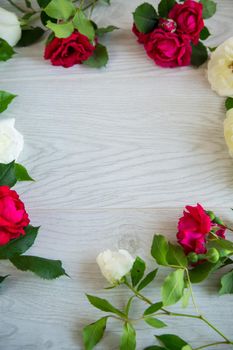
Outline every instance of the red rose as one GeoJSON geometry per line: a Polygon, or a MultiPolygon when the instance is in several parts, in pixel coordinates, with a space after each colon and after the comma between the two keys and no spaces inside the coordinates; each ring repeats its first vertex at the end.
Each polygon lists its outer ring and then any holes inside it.
{"type": "Polygon", "coordinates": [[[0,186],[0,246],[8,243],[12,239],[17,238],[25,234],[24,228],[28,225],[30,221],[26,212],[23,202],[19,198],[18,194],[7,186],[0,186]]]}
{"type": "Polygon", "coordinates": [[[138,38],[138,42],[141,44],[143,44],[148,40],[150,33],[149,34],[141,33],[137,28],[135,24],[133,24],[132,31],[137,37],[138,38]]]}
{"type": "Polygon", "coordinates": [[[190,64],[191,60],[191,54],[192,50],[189,39],[183,35],[177,35],[176,33],[166,32],[161,29],[155,29],[150,35],[146,43],[145,44],[145,48],[147,53],[149,57],[153,59],[157,65],[164,67],[171,67],[169,68],[180,66],[185,66],[190,64]]]}
{"type": "Polygon", "coordinates": [[[176,30],[176,24],[174,20],[170,19],[160,18],[159,20],[158,27],[162,29],[167,32],[175,32],[176,30]]]}
{"type": "Polygon", "coordinates": [[[44,57],[46,59],[50,59],[52,64],[58,66],[62,66],[67,68],[72,66],[76,64],[80,64],[88,59],[94,53],[95,47],[90,42],[88,38],[77,31],[75,31],[68,37],[63,39],[55,38],[50,41],[45,48],[44,57]]]}
{"type": "Polygon", "coordinates": [[[177,4],[173,7],[169,13],[168,17],[172,19],[176,22],[177,26],[177,32],[181,34],[185,34],[189,36],[191,41],[196,45],[198,42],[200,37],[200,33],[204,27],[203,14],[202,16],[203,9],[203,5],[200,3],[192,0],[188,0],[181,4],[177,4]]]}
{"type": "Polygon", "coordinates": [[[226,228],[211,221],[211,219],[204,209],[199,203],[197,206],[186,206],[186,211],[183,212],[183,217],[180,218],[178,224],[178,230],[177,237],[179,244],[183,247],[186,254],[193,252],[197,254],[205,254],[207,250],[206,245],[209,233],[213,227],[217,228],[219,229],[215,232],[219,237],[225,238],[225,232],[226,228]]]}

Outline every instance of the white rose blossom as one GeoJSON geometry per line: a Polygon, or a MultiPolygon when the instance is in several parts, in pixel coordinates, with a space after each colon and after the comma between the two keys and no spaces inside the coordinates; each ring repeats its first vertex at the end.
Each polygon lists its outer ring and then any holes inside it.
{"type": "Polygon", "coordinates": [[[119,283],[120,281],[131,269],[135,260],[130,254],[127,250],[119,249],[121,250],[115,251],[107,250],[99,254],[96,260],[104,277],[113,285],[119,283]]]}
{"type": "Polygon", "coordinates": [[[20,39],[21,37],[21,32],[22,34],[20,23],[17,17],[14,13],[8,11],[0,7],[0,38],[5,39],[3,40],[7,41],[10,46],[15,46],[20,39]]]}
{"type": "Polygon", "coordinates": [[[227,111],[226,118],[224,122],[224,134],[226,143],[229,149],[229,154],[230,152],[231,157],[233,157],[233,109],[231,109],[227,111]]]}
{"type": "Polygon", "coordinates": [[[4,120],[0,120],[0,163],[4,163],[6,164],[11,162],[14,160],[16,160],[23,149],[24,142],[23,137],[15,128],[14,126],[15,122],[15,119],[2,119],[4,120]]]}
{"type": "Polygon", "coordinates": [[[229,97],[233,97],[233,37],[232,37],[219,46],[217,48],[211,55],[210,60],[208,64],[208,79],[211,85],[211,88],[215,91],[221,96],[229,97]]]}

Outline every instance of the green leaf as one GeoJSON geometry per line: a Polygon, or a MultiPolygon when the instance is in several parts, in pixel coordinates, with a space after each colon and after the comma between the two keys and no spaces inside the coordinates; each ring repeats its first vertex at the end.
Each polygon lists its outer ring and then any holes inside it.
{"type": "Polygon", "coordinates": [[[167,18],[170,11],[174,6],[176,2],[175,0],[161,0],[158,6],[158,11],[160,16],[166,18],[167,18]]]}
{"type": "Polygon", "coordinates": [[[45,32],[41,27],[30,27],[32,28],[23,29],[22,31],[22,35],[20,40],[17,44],[17,46],[24,47],[29,46],[35,43],[42,37],[45,32]]]}
{"type": "Polygon", "coordinates": [[[198,67],[203,64],[203,63],[207,61],[208,57],[208,52],[206,46],[202,45],[204,44],[200,42],[196,45],[192,45],[192,52],[191,59],[191,63],[193,66],[198,67]]]}
{"type": "Polygon", "coordinates": [[[71,0],[53,0],[49,2],[49,3],[44,9],[47,15],[53,18],[58,19],[68,20],[73,14],[74,16],[75,8],[75,7],[71,0]]]}
{"type": "Polygon", "coordinates": [[[190,345],[186,345],[182,347],[181,350],[192,350],[192,349],[190,345]]]}
{"type": "Polygon", "coordinates": [[[31,177],[28,173],[27,169],[22,165],[18,163],[15,163],[15,174],[17,181],[34,181],[33,177],[32,179],[31,177]]]}
{"type": "Polygon", "coordinates": [[[182,298],[182,307],[185,308],[188,306],[191,295],[191,289],[189,288],[185,290],[182,298]]]}
{"type": "Polygon", "coordinates": [[[93,41],[95,37],[95,30],[91,21],[88,19],[84,13],[84,12],[79,9],[77,9],[77,11],[73,19],[73,23],[75,28],[82,34],[88,37],[90,41],[93,41]]]}
{"type": "Polygon", "coordinates": [[[103,337],[105,329],[106,329],[106,325],[108,317],[103,317],[97,321],[84,327],[82,333],[83,337],[83,341],[85,349],[86,350],[91,350],[96,346],[94,345],[98,344],[103,337]]]}
{"type": "Polygon", "coordinates": [[[18,95],[12,94],[6,91],[0,90],[0,113],[1,113],[7,109],[9,104],[11,103],[11,101],[18,95]]]}
{"type": "Polygon", "coordinates": [[[140,282],[137,288],[138,292],[139,291],[143,289],[149,284],[153,281],[156,276],[158,269],[156,269],[147,274],[145,278],[140,282]]]}
{"type": "Polygon", "coordinates": [[[167,261],[169,265],[185,267],[189,266],[188,265],[188,261],[183,249],[183,248],[177,245],[174,245],[169,242],[169,246],[167,256],[167,261]]]}
{"type": "Polygon", "coordinates": [[[210,273],[211,273],[214,268],[216,264],[214,264],[207,262],[203,262],[202,264],[198,265],[191,270],[189,272],[190,279],[192,283],[199,283],[206,279],[210,273]]]}
{"type": "Polygon", "coordinates": [[[231,271],[224,275],[221,279],[221,287],[220,292],[219,290],[220,295],[227,294],[233,294],[233,270],[231,270],[231,271]]]}
{"type": "Polygon", "coordinates": [[[50,0],[37,0],[37,2],[40,8],[44,8],[52,1],[50,0]]]}
{"type": "Polygon", "coordinates": [[[150,306],[145,310],[144,315],[148,315],[153,314],[155,313],[163,307],[163,303],[162,302],[158,302],[150,306]]]}
{"type": "Polygon", "coordinates": [[[133,300],[136,296],[134,295],[130,297],[126,305],[125,310],[125,314],[128,315],[130,310],[131,305],[133,300]]]}
{"type": "Polygon", "coordinates": [[[200,0],[200,4],[201,2],[203,6],[203,18],[206,19],[207,19],[213,16],[216,12],[217,6],[215,2],[211,0],[200,0]]]}
{"type": "Polygon", "coordinates": [[[86,65],[87,65],[94,68],[100,68],[107,65],[108,59],[108,55],[106,47],[98,43],[96,46],[96,47],[92,56],[87,60],[82,63],[86,65]]]}
{"type": "Polygon", "coordinates": [[[233,108],[233,98],[232,97],[228,97],[225,102],[225,106],[227,111],[233,108]]]}
{"type": "Polygon", "coordinates": [[[152,317],[148,317],[144,318],[144,321],[149,325],[155,328],[162,328],[167,326],[164,322],[156,318],[152,317]]]}
{"type": "Polygon", "coordinates": [[[130,273],[131,273],[132,286],[133,285],[135,287],[143,277],[144,275],[145,270],[146,266],[145,262],[139,257],[138,256],[135,260],[130,273]]]}
{"type": "Polygon", "coordinates": [[[215,244],[215,245],[219,245],[218,246],[231,252],[233,252],[233,242],[222,238],[220,237],[212,242],[216,243],[215,244]]]}
{"type": "Polygon", "coordinates": [[[118,30],[119,28],[115,26],[111,25],[110,25],[106,27],[102,27],[97,29],[96,30],[95,32],[97,36],[102,36],[107,33],[111,32],[115,30],[118,30]]]}
{"type": "Polygon", "coordinates": [[[163,305],[166,306],[172,305],[179,301],[182,298],[184,290],[184,270],[182,269],[178,269],[178,270],[171,272],[166,278],[163,284],[162,289],[162,297],[163,305]]]}
{"type": "Polygon", "coordinates": [[[70,22],[58,24],[54,23],[49,20],[47,23],[46,27],[52,30],[57,38],[66,38],[70,36],[73,32],[74,31],[74,27],[72,23],[70,22]]]}
{"type": "Polygon", "coordinates": [[[17,180],[15,173],[15,163],[13,160],[11,163],[7,164],[0,163],[0,186],[7,186],[12,187],[16,184],[17,180]]]}
{"type": "Polygon", "coordinates": [[[166,238],[162,235],[155,235],[153,241],[151,249],[151,254],[159,265],[163,265],[166,266],[168,265],[167,260],[167,255],[169,248],[168,242],[166,238]]]}
{"type": "Polygon", "coordinates": [[[13,49],[4,39],[0,38],[0,61],[6,61],[10,59],[15,53],[15,51],[13,49]]]}
{"type": "Polygon", "coordinates": [[[6,276],[0,276],[0,284],[8,277],[10,276],[8,275],[4,275],[6,276]]]}
{"type": "Polygon", "coordinates": [[[148,33],[152,31],[155,28],[158,21],[158,16],[155,9],[151,4],[147,3],[144,3],[139,6],[138,6],[133,14],[134,22],[138,30],[143,33],[148,33]]]}
{"type": "Polygon", "coordinates": [[[121,350],[135,350],[136,348],[136,333],[132,325],[131,324],[126,322],[123,327],[123,333],[121,338],[120,349],[121,350]]]}
{"type": "Polygon", "coordinates": [[[205,40],[211,35],[207,27],[204,27],[201,32],[200,34],[200,38],[201,40],[205,40]]]}
{"type": "Polygon", "coordinates": [[[33,244],[36,238],[38,233],[39,227],[34,227],[30,225],[28,225],[25,229],[25,235],[21,235],[19,238],[12,240],[8,243],[3,246],[0,246],[0,259],[8,259],[12,258],[16,255],[20,255],[27,251],[33,244]]]}
{"type": "Polygon", "coordinates": [[[48,21],[51,21],[53,23],[57,23],[57,20],[49,16],[43,11],[41,11],[40,18],[43,25],[46,26],[48,21]]]}
{"type": "Polygon", "coordinates": [[[101,310],[106,312],[110,312],[116,314],[120,316],[124,316],[124,313],[120,311],[120,310],[116,308],[105,299],[100,298],[95,296],[90,295],[86,295],[90,303],[95,307],[101,310]]]}
{"type": "Polygon", "coordinates": [[[24,255],[22,256],[15,256],[10,259],[11,263],[18,269],[24,271],[30,271],[34,273],[38,276],[44,279],[48,279],[49,280],[57,278],[63,275],[67,275],[65,271],[62,266],[62,262],[59,260],[55,260],[47,259],[35,256],[30,256],[24,255]]]}
{"type": "Polygon", "coordinates": [[[185,346],[189,344],[179,337],[175,335],[169,334],[163,334],[165,335],[156,336],[156,337],[167,349],[168,350],[183,350],[181,349],[185,346]]]}
{"type": "Polygon", "coordinates": [[[155,345],[154,346],[150,346],[143,349],[145,350],[168,350],[166,348],[155,345]]]}

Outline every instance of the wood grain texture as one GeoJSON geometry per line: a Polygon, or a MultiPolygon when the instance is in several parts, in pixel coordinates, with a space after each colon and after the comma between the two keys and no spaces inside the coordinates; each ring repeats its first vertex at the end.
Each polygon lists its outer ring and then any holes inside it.
{"type": "MultiPolygon", "coordinates": [[[[127,292],[122,289],[107,292],[102,290],[105,283],[95,263],[96,254],[107,248],[128,248],[133,255],[140,255],[152,264],[148,254],[153,233],[159,231],[173,238],[176,232],[176,222],[184,205],[199,202],[223,215],[227,220],[232,221],[232,216],[233,164],[228,155],[223,137],[224,101],[210,90],[206,77],[206,65],[199,69],[187,68],[169,70],[157,67],[149,60],[131,32],[132,12],[142,0],[132,1],[114,0],[110,8],[101,7],[96,12],[96,21],[103,25],[111,23],[120,26],[120,30],[108,36],[104,41],[109,48],[110,60],[106,69],[97,70],[78,66],[68,69],[53,67],[43,59],[43,42],[29,48],[17,49],[18,54],[11,60],[0,65],[0,82],[2,90],[8,90],[19,95],[3,116],[16,119],[17,128],[25,135],[25,148],[20,160],[28,169],[37,182],[32,184],[21,184],[16,187],[25,202],[34,225],[42,225],[41,235],[30,253],[46,257],[62,259],[71,279],[63,278],[53,282],[44,282],[29,274],[19,272],[5,264],[1,264],[1,273],[11,273],[11,278],[5,282],[0,291],[0,350],[67,350],[82,349],[80,331],[83,325],[96,319],[101,314],[89,306],[85,298],[84,292],[106,296],[110,295],[114,304],[122,307],[127,292]]],[[[203,312],[230,336],[232,332],[232,298],[228,296],[217,298],[216,291],[218,280],[215,275],[209,282],[195,289],[198,301],[203,312]]],[[[209,41],[209,46],[215,46],[233,34],[232,18],[233,0],[218,0],[218,14],[207,22],[213,36],[209,41]]],[[[215,335],[200,324],[180,320],[172,322],[166,332],[176,332],[197,346],[201,339],[207,342],[217,340],[215,335]]],[[[118,350],[118,339],[121,332],[121,325],[111,323],[102,346],[98,350],[118,350]]],[[[152,344],[154,331],[139,323],[137,350],[142,350],[144,346],[152,344]]],[[[158,298],[159,286],[155,284],[155,288],[148,289],[148,296],[158,298]]],[[[0,0],[0,5],[5,7],[6,1],[0,0]]],[[[161,272],[159,282],[165,272],[161,272]]]]}

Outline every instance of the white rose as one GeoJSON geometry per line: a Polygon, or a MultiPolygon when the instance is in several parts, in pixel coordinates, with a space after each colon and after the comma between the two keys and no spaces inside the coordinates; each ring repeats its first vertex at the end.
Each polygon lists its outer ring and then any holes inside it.
{"type": "Polygon", "coordinates": [[[14,13],[8,11],[0,7],[0,38],[1,38],[7,41],[9,45],[14,46],[15,46],[20,39],[21,37],[21,30],[20,23],[17,17],[14,13]]]}
{"type": "Polygon", "coordinates": [[[2,119],[4,120],[0,120],[0,163],[4,163],[6,164],[12,162],[13,160],[17,160],[17,159],[23,148],[24,143],[23,138],[23,136],[16,130],[14,126],[15,122],[15,119],[2,119]]]}
{"type": "Polygon", "coordinates": [[[99,254],[96,260],[104,277],[112,284],[117,284],[121,279],[123,277],[130,271],[133,265],[134,261],[133,257],[130,255],[128,251],[120,249],[121,250],[115,251],[107,250],[99,254]]]}
{"type": "Polygon", "coordinates": [[[219,46],[211,55],[210,60],[208,64],[208,79],[211,85],[211,88],[215,91],[221,96],[233,97],[233,37],[232,37],[219,46]]]}

